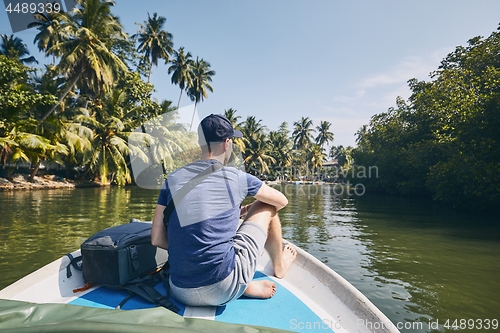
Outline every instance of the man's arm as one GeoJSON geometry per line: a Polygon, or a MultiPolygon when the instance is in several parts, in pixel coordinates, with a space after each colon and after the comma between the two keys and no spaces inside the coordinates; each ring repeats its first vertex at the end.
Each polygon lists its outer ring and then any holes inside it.
{"type": "Polygon", "coordinates": [[[154,214],[152,226],[152,239],[151,241],[154,246],[159,247],[163,249],[168,250],[168,234],[166,229],[163,223],[163,219],[165,206],[157,204],[154,214]]]}
{"type": "Polygon", "coordinates": [[[285,207],[288,203],[287,198],[279,191],[263,183],[261,187],[258,191],[254,198],[264,203],[271,205],[275,207],[277,211],[285,207]]]}

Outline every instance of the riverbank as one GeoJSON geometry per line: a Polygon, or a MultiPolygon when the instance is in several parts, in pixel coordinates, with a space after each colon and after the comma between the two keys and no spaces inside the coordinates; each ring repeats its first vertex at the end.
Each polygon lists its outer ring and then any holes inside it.
{"type": "Polygon", "coordinates": [[[76,183],[74,181],[70,180],[57,176],[53,175],[35,176],[32,180],[28,179],[28,175],[18,174],[14,174],[11,180],[4,178],[0,178],[0,191],[23,190],[48,189],[68,188],[71,189],[76,187],[76,183]]]}

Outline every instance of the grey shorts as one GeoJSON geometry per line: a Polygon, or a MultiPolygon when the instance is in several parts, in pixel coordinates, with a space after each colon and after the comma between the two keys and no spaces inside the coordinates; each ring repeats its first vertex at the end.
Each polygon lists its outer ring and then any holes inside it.
{"type": "Polygon", "coordinates": [[[194,306],[216,306],[223,305],[241,296],[252,279],[256,270],[257,261],[263,251],[267,236],[267,232],[256,223],[250,222],[244,222],[238,230],[233,240],[235,253],[235,269],[224,279],[211,285],[194,288],[180,288],[176,286],[170,281],[171,294],[177,300],[187,305],[194,306]]]}

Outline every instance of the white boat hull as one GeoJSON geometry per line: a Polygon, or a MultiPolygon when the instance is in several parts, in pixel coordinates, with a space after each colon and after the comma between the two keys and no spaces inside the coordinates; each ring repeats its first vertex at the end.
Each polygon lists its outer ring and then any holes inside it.
{"type": "MultiPolygon", "coordinates": [[[[272,299],[251,301],[240,299],[230,303],[225,308],[217,307],[184,307],[182,313],[183,317],[198,318],[241,324],[265,326],[300,332],[324,332],[349,333],[380,332],[395,333],[399,332],[389,319],[360,292],[343,278],[311,255],[299,248],[297,258],[284,279],[277,279],[272,276],[272,265],[268,255],[264,252],[259,260],[258,271],[259,277],[274,280],[278,287],[276,295],[272,299]]],[[[99,293],[99,287],[93,287],[85,291],[73,292],[85,285],[81,272],[71,267],[72,276],[67,278],[67,268],[70,261],[69,257],[65,256],[47,265],[0,291],[0,298],[35,303],[60,303],[112,308],[114,305],[101,305],[90,296],[99,293]]],[[[72,253],[73,258],[80,255],[79,250],[72,253]]]]}

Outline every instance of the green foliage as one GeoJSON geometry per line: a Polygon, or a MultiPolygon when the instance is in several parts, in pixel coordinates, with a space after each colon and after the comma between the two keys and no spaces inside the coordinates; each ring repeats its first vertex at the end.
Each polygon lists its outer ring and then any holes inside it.
{"type": "Polygon", "coordinates": [[[117,86],[119,89],[123,89],[126,96],[125,102],[130,105],[136,105],[147,108],[159,107],[153,103],[152,98],[152,94],[155,87],[151,84],[142,80],[138,72],[128,72],[123,79],[118,82],[117,86]]]}
{"type": "Polygon", "coordinates": [[[57,144],[51,144],[49,140],[36,134],[36,123],[33,118],[37,108],[54,103],[56,99],[53,95],[36,93],[34,84],[30,77],[34,71],[23,65],[18,59],[11,59],[4,55],[0,55],[0,163],[4,164],[13,163],[19,160],[32,161],[35,163],[45,156],[52,156],[56,152],[64,152],[66,151],[57,144]]]}
{"type": "Polygon", "coordinates": [[[269,138],[271,142],[271,155],[276,161],[276,165],[280,167],[287,167],[291,166],[292,162],[292,143],[287,134],[288,133],[283,130],[279,131],[271,131],[269,134],[269,138]]]}
{"type": "Polygon", "coordinates": [[[11,122],[24,118],[28,118],[33,109],[41,105],[46,105],[54,103],[55,97],[50,95],[36,93],[32,82],[29,77],[34,71],[25,66],[15,59],[10,59],[4,55],[0,55],[0,118],[9,125],[14,125],[11,122]]]}
{"type": "Polygon", "coordinates": [[[373,116],[368,127],[358,131],[357,147],[354,153],[356,164],[377,166],[380,171],[380,178],[367,181],[372,188],[395,194],[419,194],[430,195],[435,199],[462,207],[487,208],[497,207],[500,202],[500,152],[498,148],[500,141],[500,32],[495,32],[487,38],[478,37],[471,39],[466,47],[458,47],[442,61],[441,65],[431,76],[432,80],[428,82],[411,79],[408,84],[413,93],[406,102],[398,98],[397,108],[392,108],[387,112],[373,116]]]}
{"type": "Polygon", "coordinates": [[[324,150],[319,144],[313,144],[310,149],[307,153],[307,160],[310,165],[313,169],[317,169],[321,167],[326,157],[326,153],[325,155],[324,150]]]}

